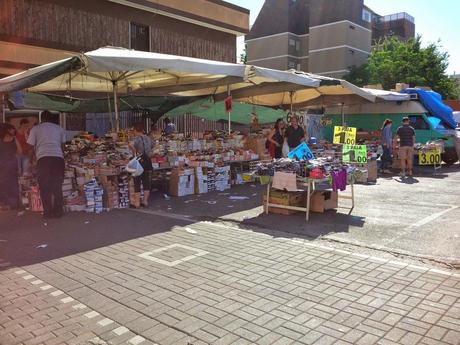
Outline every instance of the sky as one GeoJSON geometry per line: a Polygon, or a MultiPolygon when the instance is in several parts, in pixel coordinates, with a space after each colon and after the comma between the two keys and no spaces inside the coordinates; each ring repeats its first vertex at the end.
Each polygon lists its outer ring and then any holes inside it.
{"type": "MultiPolygon", "coordinates": [[[[460,25],[460,1],[456,0],[364,0],[365,4],[377,13],[384,15],[401,12],[406,12],[415,17],[416,34],[421,34],[424,44],[440,41],[443,51],[447,51],[450,54],[448,72],[449,74],[460,73],[460,41],[459,37],[460,25]]],[[[229,2],[247,8],[251,11],[250,18],[250,24],[253,24],[265,0],[226,0],[229,2]]],[[[244,40],[241,36],[238,40],[238,51],[241,52],[244,47],[244,40]]]]}

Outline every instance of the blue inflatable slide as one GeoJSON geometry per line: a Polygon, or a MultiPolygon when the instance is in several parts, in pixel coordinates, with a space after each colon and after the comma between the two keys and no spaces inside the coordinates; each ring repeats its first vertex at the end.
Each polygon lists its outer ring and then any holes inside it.
{"type": "Polygon", "coordinates": [[[401,93],[412,94],[417,94],[419,99],[419,100],[429,113],[429,115],[440,119],[446,128],[455,129],[457,124],[453,116],[453,112],[451,108],[443,103],[442,98],[440,94],[433,91],[427,91],[422,89],[416,88],[408,88],[401,91],[401,93]]]}

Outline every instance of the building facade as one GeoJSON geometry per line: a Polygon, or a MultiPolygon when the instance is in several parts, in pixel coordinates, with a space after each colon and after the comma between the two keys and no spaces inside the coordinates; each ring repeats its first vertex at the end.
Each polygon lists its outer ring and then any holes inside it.
{"type": "Polygon", "coordinates": [[[406,13],[381,17],[365,6],[363,0],[266,0],[250,32],[246,37],[247,56],[248,64],[284,70],[289,69],[295,69],[333,77],[341,77],[347,73],[350,66],[362,64],[367,60],[373,43],[386,36],[393,35],[405,40],[415,35],[414,19],[406,13]]]}
{"type": "Polygon", "coordinates": [[[0,77],[13,74],[31,67],[68,57],[69,53],[89,51],[108,45],[155,52],[230,62],[236,62],[236,38],[249,32],[249,11],[221,0],[79,0],[0,0],[0,77]]]}

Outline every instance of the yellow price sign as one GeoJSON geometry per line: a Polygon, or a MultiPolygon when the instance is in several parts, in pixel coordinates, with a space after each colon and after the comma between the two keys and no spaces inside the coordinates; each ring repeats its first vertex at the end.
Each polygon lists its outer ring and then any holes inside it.
{"type": "Polygon", "coordinates": [[[357,129],[353,127],[349,127],[335,126],[334,128],[334,132],[333,143],[336,144],[341,144],[354,145],[356,142],[356,135],[357,129]]]}
{"type": "Polygon", "coordinates": [[[419,154],[419,165],[440,165],[442,160],[441,157],[441,150],[437,149],[433,149],[433,150],[424,151],[420,151],[419,154]]]}

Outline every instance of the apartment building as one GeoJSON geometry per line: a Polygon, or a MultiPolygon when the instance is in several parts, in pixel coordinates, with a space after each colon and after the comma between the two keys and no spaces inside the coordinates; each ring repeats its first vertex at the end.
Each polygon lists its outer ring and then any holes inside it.
{"type": "Polygon", "coordinates": [[[364,5],[364,0],[266,0],[260,13],[245,40],[247,48],[247,55],[248,63],[264,67],[284,70],[289,69],[295,69],[335,77],[341,77],[347,73],[350,66],[362,64],[367,60],[373,43],[386,36],[392,35],[404,40],[415,36],[414,18],[405,13],[386,16],[380,16],[364,5]]]}
{"type": "Polygon", "coordinates": [[[147,51],[195,57],[230,62],[236,62],[236,37],[249,33],[249,10],[234,5],[220,0],[81,0],[0,0],[0,77],[13,74],[32,67],[67,57],[69,53],[88,51],[109,45],[147,51]]]}

